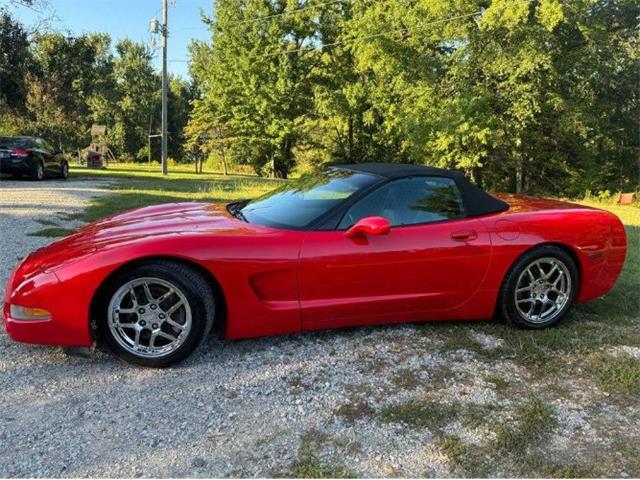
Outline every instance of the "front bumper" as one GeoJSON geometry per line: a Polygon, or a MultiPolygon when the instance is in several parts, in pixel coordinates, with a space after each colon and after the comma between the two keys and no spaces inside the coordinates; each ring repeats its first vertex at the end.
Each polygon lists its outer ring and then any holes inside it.
{"type": "Polygon", "coordinates": [[[78,321],[81,316],[77,305],[72,298],[73,294],[63,286],[54,273],[34,270],[23,276],[20,265],[8,282],[2,312],[3,322],[6,332],[13,340],[24,343],[66,346],[90,346],[92,341],[87,320],[78,321]],[[51,313],[50,318],[45,320],[25,320],[12,318],[10,314],[10,304],[47,309],[51,313]]]}

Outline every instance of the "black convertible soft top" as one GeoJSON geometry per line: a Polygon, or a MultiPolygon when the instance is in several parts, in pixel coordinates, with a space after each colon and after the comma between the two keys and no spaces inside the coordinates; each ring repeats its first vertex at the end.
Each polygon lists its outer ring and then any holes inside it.
{"type": "Polygon", "coordinates": [[[467,216],[477,216],[500,212],[508,209],[509,205],[489,194],[468,180],[461,171],[437,168],[420,165],[406,164],[372,163],[360,163],[356,164],[348,164],[334,165],[332,167],[376,175],[390,179],[395,179],[416,176],[434,176],[447,177],[453,179],[461,192],[467,216]]]}

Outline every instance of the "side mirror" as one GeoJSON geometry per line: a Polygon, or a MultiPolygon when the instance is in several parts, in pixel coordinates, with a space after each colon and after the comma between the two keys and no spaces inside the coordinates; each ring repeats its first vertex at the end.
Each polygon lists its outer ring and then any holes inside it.
{"type": "Polygon", "coordinates": [[[386,218],[378,216],[372,216],[363,218],[357,222],[345,232],[345,236],[349,238],[357,237],[363,235],[385,235],[389,233],[391,228],[389,221],[386,218]]]}

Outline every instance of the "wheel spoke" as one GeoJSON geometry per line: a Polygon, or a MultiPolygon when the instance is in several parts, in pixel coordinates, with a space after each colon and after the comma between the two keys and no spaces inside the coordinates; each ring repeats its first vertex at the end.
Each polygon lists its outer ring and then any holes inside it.
{"type": "Polygon", "coordinates": [[[140,339],[141,329],[137,328],[135,331],[134,342],[134,346],[133,344],[134,349],[139,350],[140,348],[140,342],[139,344],[140,339]]]}
{"type": "Polygon", "coordinates": [[[554,272],[558,269],[558,265],[556,264],[555,263],[548,273],[544,275],[544,279],[550,279],[550,278],[554,272]]]}
{"type": "Polygon", "coordinates": [[[157,336],[162,337],[173,342],[173,341],[177,340],[177,337],[175,337],[167,333],[162,331],[158,331],[156,335],[157,336]]]}
{"type": "Polygon", "coordinates": [[[537,280],[536,279],[531,270],[531,268],[529,268],[528,270],[527,268],[527,273],[531,282],[533,283],[537,280]]]}
{"type": "Polygon", "coordinates": [[[129,293],[131,297],[132,302],[134,306],[134,307],[138,305],[138,301],[136,296],[135,291],[133,287],[131,287],[129,293]]]}
{"type": "Polygon", "coordinates": [[[162,295],[157,299],[157,303],[159,304],[166,300],[167,299],[174,293],[175,293],[173,289],[170,289],[162,295]]]}
{"type": "Polygon", "coordinates": [[[147,301],[147,303],[151,303],[154,299],[154,298],[151,293],[149,286],[149,284],[145,282],[143,285],[144,290],[147,301]]]}
{"type": "Polygon", "coordinates": [[[183,304],[182,300],[180,300],[177,302],[168,309],[165,312],[167,316],[168,317],[169,317],[179,309],[183,304]]]}
{"type": "Polygon", "coordinates": [[[169,317],[166,321],[169,325],[182,331],[185,327],[186,326],[181,324],[177,322],[176,322],[170,318],[169,317]]]}
{"type": "Polygon", "coordinates": [[[553,283],[552,282],[553,287],[557,288],[558,287],[558,283],[564,279],[564,275],[561,271],[559,275],[556,279],[553,283]]]}
{"type": "Polygon", "coordinates": [[[117,321],[113,323],[115,324],[114,325],[120,328],[136,328],[134,327],[138,324],[136,323],[121,323],[117,321]]]}
{"type": "Polygon", "coordinates": [[[132,314],[136,313],[136,309],[134,308],[118,308],[116,312],[116,313],[121,314],[132,314]]]}

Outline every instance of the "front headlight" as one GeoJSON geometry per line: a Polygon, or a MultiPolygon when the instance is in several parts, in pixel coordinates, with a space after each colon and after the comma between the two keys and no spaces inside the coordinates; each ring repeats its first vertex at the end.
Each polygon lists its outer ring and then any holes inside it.
{"type": "Polygon", "coordinates": [[[50,312],[44,309],[33,307],[25,307],[17,305],[11,304],[10,307],[10,318],[17,320],[47,320],[51,318],[50,312]]]}

